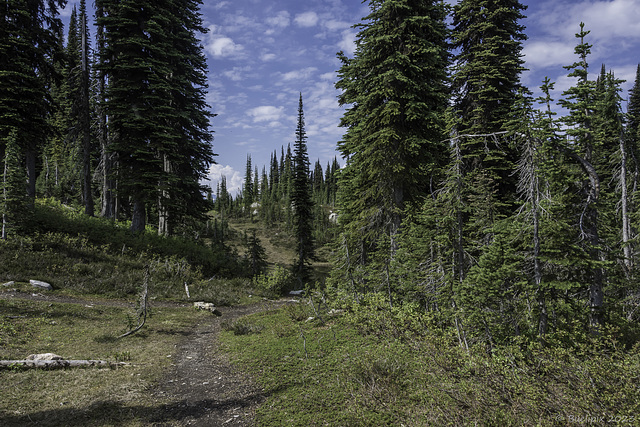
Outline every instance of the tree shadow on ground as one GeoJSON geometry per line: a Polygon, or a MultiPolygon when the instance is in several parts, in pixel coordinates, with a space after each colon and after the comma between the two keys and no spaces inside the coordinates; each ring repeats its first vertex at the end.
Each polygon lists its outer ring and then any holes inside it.
{"type": "Polygon", "coordinates": [[[77,427],[111,425],[119,425],[132,422],[156,426],[173,425],[189,420],[189,424],[198,423],[198,419],[204,425],[218,425],[228,419],[227,411],[254,408],[265,400],[266,396],[262,393],[253,393],[246,397],[223,400],[207,399],[195,400],[186,400],[153,406],[131,405],[113,400],[97,402],[86,408],[64,408],[48,410],[22,415],[12,415],[5,412],[0,414],[0,425],[5,427],[37,425],[42,426],[58,426],[77,427]]]}

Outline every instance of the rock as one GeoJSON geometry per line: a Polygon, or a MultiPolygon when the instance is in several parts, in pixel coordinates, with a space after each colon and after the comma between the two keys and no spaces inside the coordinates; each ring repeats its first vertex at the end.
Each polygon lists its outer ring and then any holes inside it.
{"type": "Polygon", "coordinates": [[[30,284],[35,287],[42,288],[48,290],[52,290],[53,288],[51,284],[42,281],[36,280],[30,280],[30,284]]]}
{"type": "Polygon", "coordinates": [[[199,310],[205,310],[209,311],[218,316],[221,316],[222,314],[212,303],[200,302],[194,302],[194,307],[199,310]]]}
{"type": "Polygon", "coordinates": [[[334,224],[337,224],[338,222],[338,215],[337,213],[331,212],[329,216],[329,221],[334,224]]]}
{"type": "Polygon", "coordinates": [[[60,356],[53,353],[44,353],[42,354],[32,354],[27,357],[26,360],[44,360],[48,361],[55,360],[63,360],[63,357],[60,356]]]}
{"type": "Polygon", "coordinates": [[[305,290],[297,290],[295,291],[291,291],[290,290],[289,295],[294,296],[299,296],[303,295],[304,291],[305,290]]]}
{"type": "Polygon", "coordinates": [[[10,281],[10,282],[5,283],[1,286],[9,287],[10,286],[14,286],[15,284],[15,282],[14,281],[10,281]]]}

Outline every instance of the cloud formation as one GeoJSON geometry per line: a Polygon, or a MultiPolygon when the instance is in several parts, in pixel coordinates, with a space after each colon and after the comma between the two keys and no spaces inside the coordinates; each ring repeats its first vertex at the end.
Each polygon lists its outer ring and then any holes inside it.
{"type": "Polygon", "coordinates": [[[284,107],[277,107],[269,105],[270,106],[261,106],[253,108],[248,111],[248,115],[252,118],[254,123],[265,122],[272,122],[280,120],[283,114],[284,107]]]}
{"type": "Polygon", "coordinates": [[[241,57],[244,51],[244,47],[241,45],[236,43],[229,37],[218,33],[218,27],[212,24],[209,28],[210,32],[208,37],[205,42],[205,51],[213,57],[216,58],[222,58],[241,57]]]}
{"type": "Polygon", "coordinates": [[[316,12],[310,11],[311,12],[306,12],[296,15],[294,20],[297,25],[301,27],[312,27],[317,25],[319,21],[319,18],[316,12]]]}

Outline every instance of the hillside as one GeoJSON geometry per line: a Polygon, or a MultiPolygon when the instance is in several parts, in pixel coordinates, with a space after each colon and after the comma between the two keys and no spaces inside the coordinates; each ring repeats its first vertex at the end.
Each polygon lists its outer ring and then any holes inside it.
{"type": "MultiPolygon", "coordinates": [[[[41,425],[164,425],[344,425],[367,426],[400,425],[561,425],[585,419],[634,425],[640,407],[640,345],[618,340],[620,332],[612,327],[599,336],[584,334],[548,334],[544,342],[523,341],[487,352],[482,346],[464,349],[454,331],[440,326],[437,318],[413,304],[389,307],[385,293],[371,293],[360,301],[332,286],[298,300],[269,301],[276,297],[241,276],[241,256],[177,239],[157,238],[152,233],[135,236],[106,221],[86,217],[60,205],[48,202],[37,205],[38,231],[0,243],[0,283],[15,282],[0,289],[0,358],[17,360],[33,353],[53,352],[69,358],[126,362],[129,366],[107,370],[95,368],[42,371],[14,369],[0,371],[3,398],[0,407],[0,425],[18,425],[37,421],[41,425]],[[120,339],[116,337],[136,324],[136,306],[144,280],[149,284],[151,315],[139,333],[120,339]],[[209,277],[202,272],[219,264],[212,258],[225,255],[227,271],[237,271],[236,275],[209,277]],[[192,309],[191,303],[196,300],[213,302],[220,307],[221,317],[192,309]],[[52,282],[53,291],[35,291],[27,282],[31,277],[52,282]]],[[[282,259],[286,244],[270,240],[269,230],[257,228],[273,263],[282,259]]],[[[234,224],[242,232],[253,224],[234,224]]]]}

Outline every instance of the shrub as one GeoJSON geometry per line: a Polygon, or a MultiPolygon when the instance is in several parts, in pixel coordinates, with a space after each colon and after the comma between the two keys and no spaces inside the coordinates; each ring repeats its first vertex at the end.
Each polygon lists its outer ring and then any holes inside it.
{"type": "Polygon", "coordinates": [[[286,291],[292,289],[294,282],[294,278],[291,272],[283,267],[277,266],[267,274],[260,274],[254,277],[254,285],[259,289],[261,289],[276,295],[281,295],[286,291]]]}

